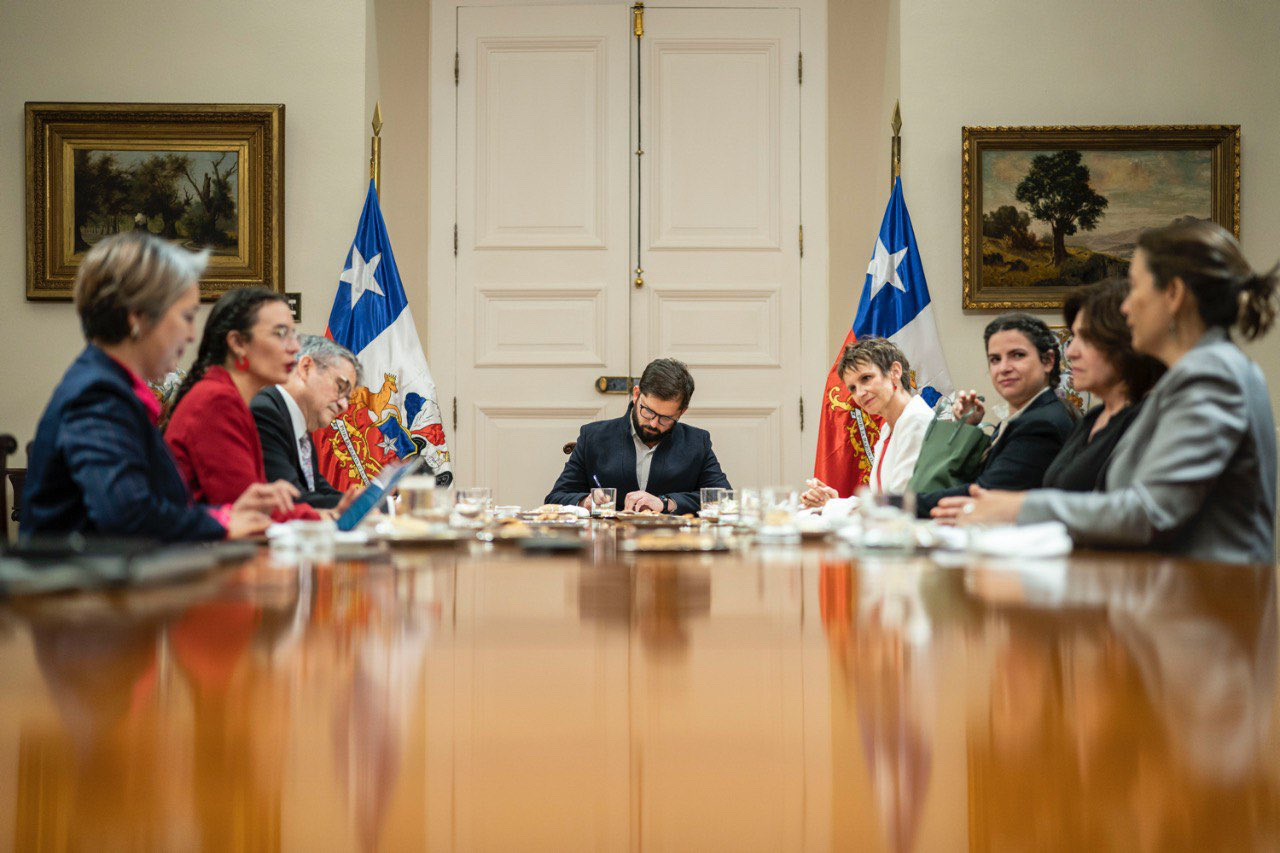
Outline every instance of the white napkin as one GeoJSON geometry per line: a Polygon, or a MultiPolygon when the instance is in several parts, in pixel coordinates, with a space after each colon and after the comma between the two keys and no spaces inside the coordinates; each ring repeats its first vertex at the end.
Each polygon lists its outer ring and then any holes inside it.
{"type": "Polygon", "coordinates": [[[1065,525],[1060,522],[1054,521],[1022,526],[1008,525],[969,528],[969,548],[970,552],[1002,557],[1053,557],[1069,554],[1072,549],[1072,542],[1065,525]]]}

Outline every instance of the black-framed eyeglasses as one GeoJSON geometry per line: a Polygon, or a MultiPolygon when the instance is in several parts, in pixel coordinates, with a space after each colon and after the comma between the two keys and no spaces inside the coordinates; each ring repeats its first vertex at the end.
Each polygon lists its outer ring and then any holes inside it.
{"type": "Polygon", "coordinates": [[[656,421],[661,427],[669,427],[679,419],[679,415],[674,416],[660,415],[638,400],[636,404],[638,413],[643,420],[650,421],[656,421]]]}

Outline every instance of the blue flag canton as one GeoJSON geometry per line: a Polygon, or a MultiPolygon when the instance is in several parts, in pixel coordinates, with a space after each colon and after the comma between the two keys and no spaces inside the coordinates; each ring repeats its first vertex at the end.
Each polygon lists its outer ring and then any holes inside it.
{"type": "Polygon", "coordinates": [[[873,252],[872,264],[879,262],[887,264],[888,281],[873,291],[872,272],[868,270],[853,327],[857,338],[874,335],[888,337],[903,328],[929,304],[930,298],[913,228],[903,197],[901,179],[896,179],[873,252]]]}
{"type": "Polygon", "coordinates": [[[355,353],[359,352],[394,322],[407,305],[407,297],[397,267],[374,185],[371,179],[353,243],[347,254],[328,324],[333,339],[355,353]],[[351,301],[354,293],[357,297],[354,306],[351,301]]]}

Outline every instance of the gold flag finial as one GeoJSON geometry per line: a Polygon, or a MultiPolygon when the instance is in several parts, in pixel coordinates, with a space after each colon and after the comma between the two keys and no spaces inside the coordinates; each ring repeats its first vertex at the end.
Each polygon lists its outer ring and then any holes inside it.
{"type": "Polygon", "coordinates": [[[893,116],[891,122],[891,127],[893,131],[891,142],[891,191],[901,173],[901,138],[900,134],[902,123],[900,109],[900,102],[896,101],[893,116]]]}
{"type": "Polygon", "coordinates": [[[381,144],[380,132],[383,124],[380,108],[380,102],[376,102],[372,120],[373,135],[371,139],[370,158],[370,176],[375,186],[375,190],[380,198],[380,178],[381,144]]]}

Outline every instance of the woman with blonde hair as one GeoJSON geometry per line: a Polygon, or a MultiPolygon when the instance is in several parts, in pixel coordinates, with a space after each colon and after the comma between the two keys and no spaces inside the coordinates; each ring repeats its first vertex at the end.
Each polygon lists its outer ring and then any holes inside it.
{"type": "Polygon", "coordinates": [[[199,302],[198,279],[206,264],[207,253],[194,254],[140,230],[105,238],[92,247],[81,262],[73,287],[74,301],[87,344],[59,382],[39,422],[30,457],[19,528],[23,536],[76,533],[115,537],[138,537],[167,541],[194,541],[244,537],[260,533],[270,521],[265,514],[276,502],[269,489],[245,488],[222,502],[194,504],[157,427],[161,405],[146,383],[159,381],[176,367],[186,346],[194,340],[195,318],[199,302]]]}

